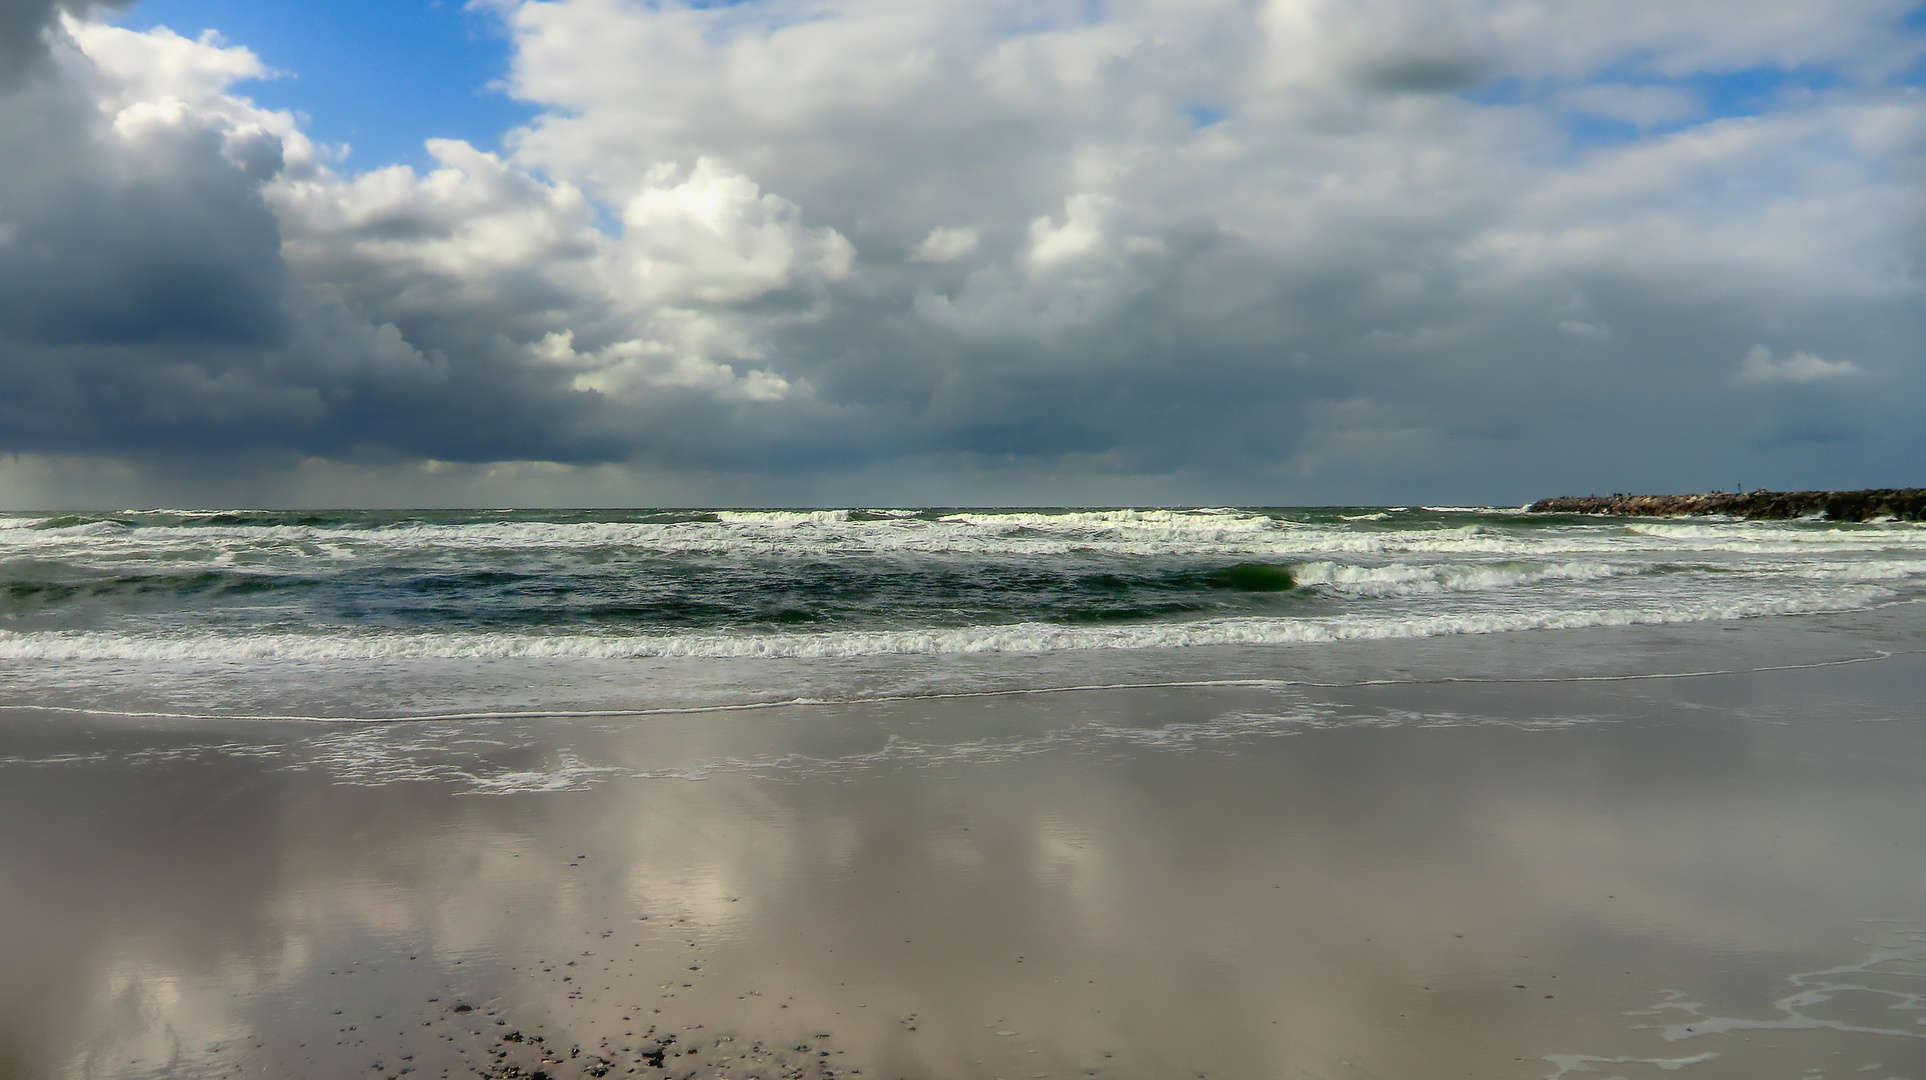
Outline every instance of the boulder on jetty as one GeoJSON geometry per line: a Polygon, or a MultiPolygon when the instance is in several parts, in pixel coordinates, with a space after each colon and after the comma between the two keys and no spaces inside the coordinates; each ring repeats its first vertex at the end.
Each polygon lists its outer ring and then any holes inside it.
{"type": "Polygon", "coordinates": [[[1624,495],[1546,498],[1528,506],[1530,512],[1630,516],[1724,516],[1746,519],[1822,518],[1826,520],[1858,522],[1885,519],[1912,521],[1926,520],[1926,489],[1876,489],[1845,492],[1827,491],[1720,493],[1664,495],[1624,495]]]}

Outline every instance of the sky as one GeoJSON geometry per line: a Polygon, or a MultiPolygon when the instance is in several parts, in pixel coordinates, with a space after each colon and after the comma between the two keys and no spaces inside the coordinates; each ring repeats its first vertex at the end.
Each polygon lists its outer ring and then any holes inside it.
{"type": "Polygon", "coordinates": [[[861,0],[361,0],[323,5],[282,0],[0,0],[0,508],[219,506],[1517,504],[1553,493],[1926,485],[1926,4],[1911,0],[861,0]]]}

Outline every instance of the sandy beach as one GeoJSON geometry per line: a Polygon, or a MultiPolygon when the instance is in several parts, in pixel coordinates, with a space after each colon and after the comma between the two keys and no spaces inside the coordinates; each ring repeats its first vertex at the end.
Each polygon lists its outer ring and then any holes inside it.
{"type": "Polygon", "coordinates": [[[1887,611],[1788,625],[1622,630],[1556,638],[1580,674],[1526,675],[1551,634],[1360,646],[1318,654],[1340,683],[1096,689],[641,716],[316,724],[8,711],[0,720],[0,905],[0,1075],[17,1078],[175,1076],[1554,1077],[1911,1077],[1926,1074],[1926,818],[1916,619],[1887,611]],[[1430,681],[1423,668],[1442,649],[1454,670],[1490,669],[1500,680],[1430,681]],[[1373,685],[1369,669],[1415,673],[1373,685]]]}

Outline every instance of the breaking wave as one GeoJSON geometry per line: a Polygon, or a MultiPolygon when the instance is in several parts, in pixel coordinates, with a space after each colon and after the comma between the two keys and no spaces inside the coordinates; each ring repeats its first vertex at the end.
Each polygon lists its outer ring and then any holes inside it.
{"type": "Polygon", "coordinates": [[[334,635],[271,633],[166,637],[96,632],[0,633],[0,660],[22,662],[113,661],[152,664],[270,661],[322,663],[422,659],[622,659],[656,657],[848,658],[903,654],[1029,653],[1103,649],[1158,649],[1218,645],[1276,645],[1695,622],[1860,609],[1893,596],[1889,589],[1862,587],[1833,592],[1728,602],[1571,610],[1540,610],[1381,618],[1342,616],[1322,619],[1243,617],[1125,627],[1069,627],[1040,623],[936,629],[740,634],[709,633],[628,635],[463,633],[361,633],[334,635]]]}

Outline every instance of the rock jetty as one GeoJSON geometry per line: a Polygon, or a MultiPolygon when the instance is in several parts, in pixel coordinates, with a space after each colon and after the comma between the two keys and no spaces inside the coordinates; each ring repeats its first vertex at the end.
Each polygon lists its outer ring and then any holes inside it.
{"type": "Polygon", "coordinates": [[[1926,489],[1876,489],[1845,492],[1827,491],[1720,493],[1664,495],[1627,495],[1546,498],[1528,506],[1530,512],[1630,516],[1724,516],[1746,519],[1790,519],[1819,517],[1827,520],[1859,522],[1882,519],[1913,521],[1926,520],[1926,489]]]}

